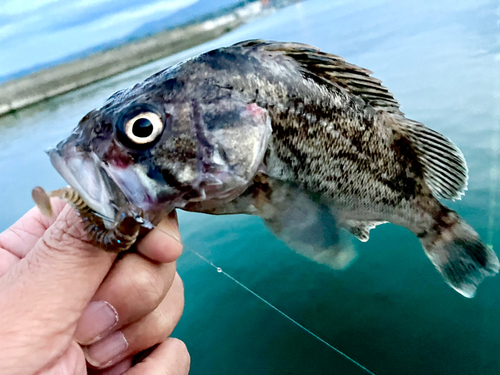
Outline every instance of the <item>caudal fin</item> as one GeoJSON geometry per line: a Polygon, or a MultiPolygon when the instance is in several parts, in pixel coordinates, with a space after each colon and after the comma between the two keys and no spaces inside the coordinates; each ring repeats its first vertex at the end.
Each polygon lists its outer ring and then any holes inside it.
{"type": "Polygon", "coordinates": [[[474,297],[478,285],[488,276],[493,276],[499,271],[500,265],[497,255],[480,240],[477,233],[473,229],[457,216],[457,221],[449,227],[442,228],[437,232],[432,232],[420,239],[425,250],[426,254],[450,286],[464,296],[468,298],[474,297]]]}

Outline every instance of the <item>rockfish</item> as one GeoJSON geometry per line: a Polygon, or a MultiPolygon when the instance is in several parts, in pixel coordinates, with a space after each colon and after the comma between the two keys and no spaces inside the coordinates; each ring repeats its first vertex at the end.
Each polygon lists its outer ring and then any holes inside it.
{"type": "Polygon", "coordinates": [[[131,88],[114,93],[102,107],[87,114],[68,138],[48,152],[54,167],[77,192],[96,217],[108,218],[107,229],[111,230],[121,223],[127,208],[143,219],[154,224],[175,208],[213,214],[251,214],[261,216],[272,229],[298,251],[319,262],[335,266],[335,244],[341,227],[364,241],[368,240],[370,229],[381,223],[390,222],[407,228],[418,237],[428,257],[450,286],[466,297],[473,297],[479,282],[499,271],[499,261],[494,252],[483,244],[474,230],[437,199],[459,199],[467,187],[468,170],[462,153],[448,138],[404,116],[392,94],[367,70],[348,63],[342,58],[303,44],[252,40],[208,52],[162,71],[131,88]]]}

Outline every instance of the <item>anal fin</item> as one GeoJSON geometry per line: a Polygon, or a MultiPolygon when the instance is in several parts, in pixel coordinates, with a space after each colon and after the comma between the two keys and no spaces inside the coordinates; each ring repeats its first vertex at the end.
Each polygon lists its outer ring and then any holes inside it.
{"type": "Polygon", "coordinates": [[[340,226],[352,234],[356,237],[362,242],[366,242],[369,240],[370,230],[375,228],[378,225],[380,225],[388,222],[384,221],[364,221],[350,220],[340,221],[340,226]]]}

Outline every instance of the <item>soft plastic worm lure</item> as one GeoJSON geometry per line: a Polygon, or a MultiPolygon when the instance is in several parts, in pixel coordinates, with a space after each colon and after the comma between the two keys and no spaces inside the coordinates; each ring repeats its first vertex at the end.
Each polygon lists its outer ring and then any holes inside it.
{"type": "Polygon", "coordinates": [[[77,191],[70,187],[61,188],[48,193],[42,187],[35,187],[32,191],[32,197],[34,201],[43,214],[49,217],[53,217],[53,212],[50,200],[51,197],[58,197],[64,200],[74,208],[82,219],[90,240],[93,244],[109,252],[119,252],[128,250],[135,242],[139,234],[141,226],[144,222],[142,218],[142,213],[139,209],[132,207],[128,207],[119,211],[115,220],[110,220],[115,223],[109,228],[104,224],[104,219],[96,214],[84,201],[79,195],[77,191]]]}

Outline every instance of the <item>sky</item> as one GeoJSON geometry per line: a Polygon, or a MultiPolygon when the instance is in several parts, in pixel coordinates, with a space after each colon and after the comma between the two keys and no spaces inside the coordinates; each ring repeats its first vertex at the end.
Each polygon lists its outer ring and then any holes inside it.
{"type": "Polygon", "coordinates": [[[21,71],[54,61],[85,50],[126,36],[143,24],[163,18],[197,2],[199,0],[29,0],[0,0],[0,81],[5,77],[21,71]]]}

